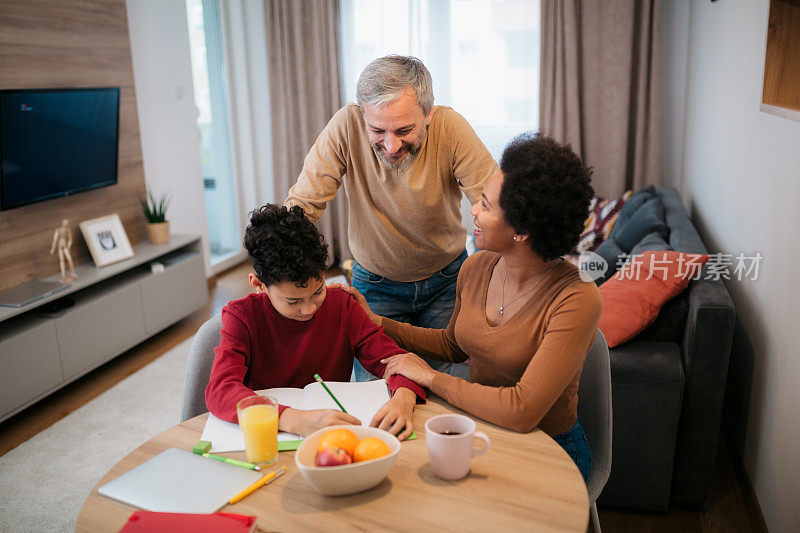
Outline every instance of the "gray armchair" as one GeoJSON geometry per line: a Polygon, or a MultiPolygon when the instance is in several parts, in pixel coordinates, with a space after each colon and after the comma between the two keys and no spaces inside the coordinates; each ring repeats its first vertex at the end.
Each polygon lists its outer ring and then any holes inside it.
{"type": "Polygon", "coordinates": [[[221,337],[220,333],[222,325],[221,317],[217,316],[208,320],[201,326],[196,334],[190,349],[187,365],[186,380],[180,418],[180,423],[208,411],[205,401],[205,389],[208,384],[214,357],[214,349],[219,345],[221,337]]]}
{"type": "Polygon", "coordinates": [[[601,532],[596,502],[610,475],[612,459],[612,390],[609,352],[604,335],[599,330],[593,345],[587,355],[583,367],[579,383],[578,398],[578,417],[586,432],[592,455],[592,465],[587,485],[591,509],[592,520],[595,532],[601,532]]]}

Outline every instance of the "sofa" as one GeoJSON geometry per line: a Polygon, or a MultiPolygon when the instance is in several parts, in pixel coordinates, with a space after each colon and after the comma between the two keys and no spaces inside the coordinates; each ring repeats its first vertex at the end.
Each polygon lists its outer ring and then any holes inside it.
{"type": "MultiPolygon", "coordinates": [[[[721,280],[707,278],[707,264],[699,279],[692,280],[685,291],[664,305],[654,323],[630,341],[610,349],[613,407],[613,438],[611,475],[597,503],[665,513],[673,505],[696,507],[703,506],[709,493],[719,437],[724,393],[735,315],[730,295],[721,280]]],[[[633,194],[622,209],[609,237],[595,252],[608,260],[612,271],[598,283],[613,274],[615,256],[640,253],[645,250],[671,250],[701,254],[708,253],[691,221],[676,189],[648,187],[633,194]]]]}

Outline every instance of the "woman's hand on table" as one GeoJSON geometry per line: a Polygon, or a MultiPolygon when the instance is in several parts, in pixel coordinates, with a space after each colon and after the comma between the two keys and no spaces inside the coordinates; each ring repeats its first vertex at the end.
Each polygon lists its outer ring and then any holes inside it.
{"type": "Polygon", "coordinates": [[[382,317],[372,312],[370,307],[365,298],[358,290],[351,286],[345,284],[336,283],[326,286],[329,288],[339,288],[354,297],[357,302],[362,308],[373,323],[380,326],[382,321],[382,317]]]}
{"type": "Polygon", "coordinates": [[[290,408],[286,408],[281,415],[279,421],[279,430],[294,433],[303,436],[307,436],[321,428],[336,425],[361,425],[361,421],[355,417],[351,415],[338,410],[325,409],[315,410],[301,410],[290,408]]]}
{"type": "Polygon", "coordinates": [[[383,378],[388,380],[391,375],[398,374],[405,376],[423,387],[430,388],[437,371],[433,370],[423,359],[412,353],[402,353],[381,360],[382,363],[387,365],[383,378]]]}
{"type": "Polygon", "coordinates": [[[416,394],[408,388],[402,387],[397,389],[391,399],[384,404],[377,412],[370,423],[370,426],[379,428],[389,432],[398,437],[401,441],[409,437],[413,431],[413,411],[416,404],[416,394]]]}

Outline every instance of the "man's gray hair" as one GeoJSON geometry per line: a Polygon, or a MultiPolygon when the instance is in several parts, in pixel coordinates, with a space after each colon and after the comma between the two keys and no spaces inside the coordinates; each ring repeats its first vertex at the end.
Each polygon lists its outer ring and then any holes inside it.
{"type": "Polygon", "coordinates": [[[368,64],[362,72],[357,83],[357,100],[361,107],[366,103],[378,106],[384,106],[397,100],[402,96],[405,88],[410,87],[415,91],[418,103],[426,116],[432,108],[434,101],[431,76],[427,68],[418,58],[410,56],[390,55],[375,60],[368,64]]]}

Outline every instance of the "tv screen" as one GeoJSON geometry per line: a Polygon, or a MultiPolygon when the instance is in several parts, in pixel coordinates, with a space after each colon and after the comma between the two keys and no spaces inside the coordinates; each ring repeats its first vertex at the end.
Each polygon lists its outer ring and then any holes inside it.
{"type": "Polygon", "coordinates": [[[119,112],[119,88],[83,88],[75,89],[0,90],[0,209],[4,210],[51,198],[59,197],[117,183],[118,130],[119,112]]]}

